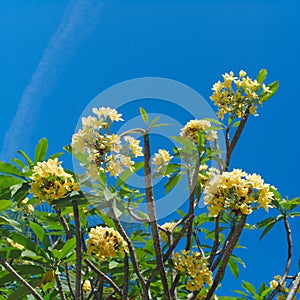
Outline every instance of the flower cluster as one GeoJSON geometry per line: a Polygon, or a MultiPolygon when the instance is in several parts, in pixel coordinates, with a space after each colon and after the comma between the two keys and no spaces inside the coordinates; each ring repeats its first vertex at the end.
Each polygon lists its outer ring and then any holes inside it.
{"type": "Polygon", "coordinates": [[[210,178],[204,190],[204,202],[208,205],[209,215],[212,216],[217,216],[221,210],[228,210],[236,214],[241,214],[248,215],[255,209],[262,207],[267,211],[270,204],[274,197],[273,193],[269,184],[265,184],[260,175],[255,174],[248,174],[239,169],[235,169],[230,172],[224,172],[221,174],[215,170],[209,172],[210,178]]]}
{"type": "Polygon", "coordinates": [[[183,137],[186,137],[192,140],[193,142],[198,143],[198,138],[199,132],[204,133],[204,137],[209,141],[213,141],[218,138],[217,137],[217,132],[215,131],[210,131],[209,128],[211,127],[211,123],[209,121],[205,120],[200,120],[194,119],[196,120],[191,120],[181,129],[181,133],[179,134],[183,137]]]}
{"type": "MultiPolygon", "coordinates": [[[[279,294],[277,299],[281,300],[285,300],[290,290],[286,287],[286,283],[285,281],[281,287],[280,285],[279,293],[281,294],[279,294]]],[[[280,275],[276,275],[273,280],[269,282],[270,288],[271,290],[275,290],[278,286],[280,282],[281,278],[281,276],[280,275]]],[[[293,300],[296,300],[296,298],[294,295],[293,300]]],[[[300,293],[300,287],[297,292],[300,293]]]]}
{"type": "Polygon", "coordinates": [[[224,80],[223,82],[219,81],[212,86],[213,93],[210,98],[218,108],[218,118],[223,119],[225,114],[229,114],[235,117],[241,118],[249,108],[250,113],[256,116],[257,115],[256,111],[258,106],[262,104],[261,98],[258,92],[262,90],[261,94],[272,93],[269,87],[264,84],[259,83],[257,80],[253,80],[247,76],[245,71],[241,70],[239,73],[239,77],[234,76],[233,72],[223,74],[222,76],[224,80]]]}
{"type": "Polygon", "coordinates": [[[188,275],[188,279],[186,285],[187,290],[192,291],[200,291],[206,284],[211,285],[212,283],[212,273],[209,269],[206,261],[201,254],[197,252],[191,251],[182,250],[181,252],[182,254],[176,252],[175,257],[173,260],[175,269],[176,269],[180,272],[184,273],[188,275]]]}
{"type": "Polygon", "coordinates": [[[127,244],[118,232],[112,228],[107,227],[103,227],[97,226],[96,228],[92,228],[89,233],[89,237],[86,242],[88,249],[88,254],[94,254],[100,260],[105,260],[116,257],[118,253],[124,255],[124,252],[128,252],[127,244]]]}
{"type": "Polygon", "coordinates": [[[45,200],[51,203],[53,199],[58,199],[66,197],[70,192],[79,190],[79,186],[74,180],[73,176],[65,172],[57,158],[53,159],[49,159],[43,162],[38,162],[36,166],[33,169],[33,173],[31,177],[32,180],[31,187],[34,196],[42,200],[45,200]]]}
{"type": "Polygon", "coordinates": [[[153,159],[153,163],[155,166],[155,172],[158,172],[163,171],[173,157],[172,155],[171,157],[168,151],[163,149],[159,149],[157,154],[156,152],[153,159]]]}
{"type": "Polygon", "coordinates": [[[130,136],[124,136],[123,138],[124,142],[122,146],[121,136],[116,134],[110,134],[109,127],[116,121],[123,121],[120,114],[114,109],[107,107],[102,107],[98,109],[93,107],[93,112],[97,117],[89,116],[86,118],[82,117],[82,127],[72,138],[72,146],[75,153],[83,153],[88,155],[88,163],[85,165],[93,181],[97,179],[100,170],[104,170],[112,176],[117,177],[126,167],[132,171],[134,170],[134,162],[130,159],[143,155],[141,146],[139,145],[140,141],[130,136]]]}
{"type": "MultiPolygon", "coordinates": [[[[174,230],[176,223],[177,222],[168,222],[164,223],[161,227],[166,231],[170,233],[174,230]]],[[[163,242],[168,243],[168,237],[167,233],[162,230],[160,230],[160,236],[163,242]]]]}

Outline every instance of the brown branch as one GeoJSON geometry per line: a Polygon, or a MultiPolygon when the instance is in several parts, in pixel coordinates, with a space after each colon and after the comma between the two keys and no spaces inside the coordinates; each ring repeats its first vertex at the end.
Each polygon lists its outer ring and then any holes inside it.
{"type": "Polygon", "coordinates": [[[165,299],[169,300],[171,299],[170,292],[168,286],[168,282],[166,273],[164,265],[163,257],[161,248],[159,235],[157,221],[155,206],[154,201],[154,197],[152,179],[151,160],[149,135],[146,132],[143,136],[144,144],[144,174],[145,190],[147,206],[150,223],[151,227],[154,246],[156,257],[157,266],[158,266],[165,295],[165,299]]]}
{"type": "Polygon", "coordinates": [[[280,288],[284,283],[285,282],[288,275],[288,273],[290,269],[292,258],[292,238],[291,229],[286,215],[285,214],[283,219],[284,221],[284,225],[286,233],[287,242],[288,246],[287,253],[287,260],[285,268],[285,272],[276,288],[267,299],[268,300],[269,300],[273,299],[278,292],[279,292],[280,288]]]}
{"type": "Polygon", "coordinates": [[[59,275],[57,274],[55,274],[55,277],[57,285],[61,299],[62,300],[66,300],[66,297],[64,293],[62,283],[59,275]]]}
{"type": "MultiPolygon", "coordinates": [[[[168,259],[184,235],[189,225],[189,223],[193,221],[192,216],[188,216],[188,217],[185,224],[182,228],[181,230],[176,237],[175,241],[170,246],[166,253],[163,256],[164,263],[167,259],[168,259]]],[[[151,282],[152,282],[159,270],[157,266],[153,271],[147,282],[147,286],[149,286],[151,282]]]]}
{"type": "Polygon", "coordinates": [[[244,114],[231,142],[229,142],[229,133],[230,127],[227,127],[226,130],[226,170],[228,170],[232,153],[235,148],[238,141],[247,122],[250,113],[248,107],[244,114]],[[228,137],[227,135],[228,133],[228,137]]]}
{"type": "Polygon", "coordinates": [[[218,249],[220,244],[219,231],[220,233],[220,225],[221,213],[219,213],[215,220],[215,228],[214,241],[210,256],[209,256],[208,260],[208,264],[210,265],[212,264],[218,249]]]}
{"type": "Polygon", "coordinates": [[[296,279],[293,281],[293,285],[286,299],[287,300],[292,300],[294,297],[297,291],[300,287],[300,271],[297,275],[296,279]]]}
{"type": "Polygon", "coordinates": [[[64,216],[61,215],[61,210],[56,208],[54,208],[59,218],[60,222],[63,227],[66,234],[66,238],[67,240],[72,238],[72,234],[69,228],[69,226],[64,217],[64,216]]]}
{"type": "Polygon", "coordinates": [[[85,263],[100,277],[104,279],[105,281],[109,283],[116,293],[122,297],[123,297],[123,294],[121,290],[116,284],[113,280],[104,273],[97,268],[88,258],[84,259],[85,263]]]}
{"type": "Polygon", "coordinates": [[[4,260],[0,255],[0,262],[3,267],[12,275],[25,287],[26,287],[35,298],[39,300],[43,300],[43,299],[31,285],[21,276],[4,260]]]}
{"type": "Polygon", "coordinates": [[[75,299],[75,296],[71,283],[69,269],[68,264],[65,264],[65,271],[66,275],[67,283],[70,293],[71,294],[73,299],[75,299]]]}
{"type": "Polygon", "coordinates": [[[132,242],[129,238],[122,225],[117,217],[115,213],[111,202],[109,202],[110,210],[110,212],[112,216],[113,221],[118,231],[123,238],[126,242],[128,247],[129,253],[132,263],[135,272],[140,281],[142,287],[143,295],[143,299],[149,299],[148,292],[148,288],[146,285],[145,279],[143,277],[140,271],[137,258],[134,249],[132,242]]]}
{"type": "Polygon", "coordinates": [[[225,241],[223,246],[220,251],[217,258],[213,264],[210,268],[211,271],[213,272],[216,268],[220,262],[224,254],[227,247],[227,245],[232,236],[233,233],[235,228],[233,227],[227,237],[225,241]]]}
{"type": "Polygon", "coordinates": [[[199,239],[196,233],[197,232],[193,232],[193,234],[195,238],[196,243],[199,251],[201,254],[204,259],[205,257],[205,255],[203,250],[199,239]]]}
{"type": "Polygon", "coordinates": [[[242,215],[232,235],[230,240],[228,242],[224,255],[217,272],[212,285],[208,292],[208,293],[205,299],[208,300],[212,299],[212,297],[219,283],[222,279],[224,275],[227,264],[237,242],[241,234],[246,221],[247,215],[242,215]]]}
{"type": "Polygon", "coordinates": [[[123,295],[122,299],[125,300],[129,299],[128,298],[129,279],[129,262],[128,255],[129,254],[125,253],[124,260],[124,280],[123,291],[123,295]]]}
{"type": "Polygon", "coordinates": [[[78,206],[78,204],[76,200],[72,200],[73,206],[74,216],[76,231],[76,273],[75,294],[75,300],[80,300],[81,296],[81,280],[82,260],[82,247],[80,218],[78,206]]]}

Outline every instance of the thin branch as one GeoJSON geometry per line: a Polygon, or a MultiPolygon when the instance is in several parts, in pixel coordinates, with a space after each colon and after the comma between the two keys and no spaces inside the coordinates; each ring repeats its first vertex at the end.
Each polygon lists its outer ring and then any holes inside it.
{"type": "Polygon", "coordinates": [[[154,246],[156,257],[157,266],[158,266],[165,295],[165,299],[170,300],[171,298],[170,292],[168,286],[168,282],[166,273],[164,265],[163,257],[161,248],[159,235],[157,221],[155,206],[154,201],[154,197],[152,179],[151,160],[149,135],[146,132],[143,136],[144,144],[144,176],[145,188],[146,200],[149,218],[151,227],[154,246]]]}
{"type": "Polygon", "coordinates": [[[81,280],[82,260],[82,247],[80,218],[78,206],[78,204],[76,200],[72,200],[73,206],[74,216],[76,231],[76,274],[75,295],[75,300],[80,300],[81,296],[81,280]]]}
{"type": "Polygon", "coordinates": [[[75,299],[75,295],[73,290],[70,278],[70,276],[68,264],[65,264],[65,271],[66,275],[67,283],[70,293],[71,294],[73,299],[75,299]]]}
{"type": "Polygon", "coordinates": [[[287,252],[287,260],[285,268],[285,272],[276,288],[267,299],[268,300],[269,300],[273,299],[278,292],[279,292],[280,288],[284,283],[285,282],[288,275],[288,273],[290,269],[292,258],[292,238],[291,229],[286,215],[284,215],[284,219],[283,217],[284,223],[288,247],[287,252]]]}
{"type": "Polygon", "coordinates": [[[128,247],[129,253],[132,263],[135,272],[140,281],[142,287],[143,293],[143,299],[148,299],[148,288],[147,288],[145,280],[142,275],[140,271],[137,258],[134,249],[132,241],[129,238],[122,225],[116,215],[112,206],[112,203],[109,202],[110,208],[110,212],[112,216],[113,221],[118,231],[123,238],[126,242],[128,247]]]}
{"type": "MultiPolygon", "coordinates": [[[[171,282],[170,283],[171,287],[170,291],[171,299],[173,300],[177,300],[177,291],[176,287],[178,282],[178,278],[177,281],[174,285],[174,283],[176,280],[177,275],[175,270],[173,267],[171,270],[170,278],[171,282]]],[[[169,245],[173,244],[173,237],[172,232],[167,231],[166,233],[167,233],[169,245]]],[[[172,260],[174,257],[174,252],[172,252],[171,257],[172,260]]]]}
{"type": "Polygon", "coordinates": [[[63,227],[66,234],[66,238],[67,240],[72,238],[72,234],[69,228],[69,226],[64,217],[64,216],[61,215],[61,210],[56,208],[54,208],[59,218],[60,222],[63,227]]]}
{"type": "Polygon", "coordinates": [[[102,278],[109,283],[116,293],[122,297],[123,297],[123,294],[121,290],[116,284],[113,280],[104,273],[97,268],[88,258],[84,259],[85,262],[98,276],[102,278]]]}
{"type": "Polygon", "coordinates": [[[205,254],[203,250],[199,239],[196,233],[197,232],[193,232],[193,236],[194,234],[195,239],[198,249],[200,252],[203,258],[205,258],[205,254]]]}
{"type": "Polygon", "coordinates": [[[43,299],[31,285],[21,276],[4,260],[0,255],[0,262],[4,268],[20,282],[23,286],[27,288],[34,297],[39,300],[43,300],[43,299]]]}
{"type": "Polygon", "coordinates": [[[220,233],[220,225],[221,213],[219,213],[216,218],[215,221],[215,228],[214,241],[210,256],[209,256],[208,260],[208,264],[211,265],[213,262],[218,249],[220,244],[219,231],[220,233]]]}
{"type": "Polygon", "coordinates": [[[207,297],[206,295],[206,300],[208,300],[212,299],[212,297],[219,283],[222,279],[224,275],[227,264],[237,242],[241,234],[247,218],[247,215],[242,215],[232,235],[230,240],[228,242],[224,255],[217,272],[212,285],[208,292],[207,297]]]}
{"type": "Polygon", "coordinates": [[[227,138],[227,128],[228,130],[228,139],[229,137],[229,127],[227,127],[226,131],[226,147],[227,151],[226,156],[226,169],[228,169],[230,163],[231,155],[236,146],[236,145],[238,141],[247,122],[250,113],[248,107],[244,114],[231,142],[229,143],[231,144],[227,144],[228,143],[227,138]]]}
{"type": "Polygon", "coordinates": [[[55,274],[55,277],[57,285],[61,299],[62,300],[66,300],[66,297],[64,293],[62,283],[59,275],[57,274],[55,274]]]}
{"type": "Polygon", "coordinates": [[[211,271],[213,272],[216,268],[220,262],[223,257],[224,254],[226,250],[227,246],[228,243],[231,238],[234,231],[235,227],[232,227],[232,228],[225,241],[223,246],[220,251],[217,258],[213,264],[210,268],[211,271]]]}
{"type": "MultiPolygon", "coordinates": [[[[188,217],[185,224],[182,228],[181,230],[176,237],[176,238],[167,251],[163,256],[164,263],[167,259],[168,259],[180,241],[184,235],[189,225],[189,223],[193,221],[193,220],[192,216],[188,216],[188,217]]],[[[150,284],[154,279],[159,270],[157,266],[153,271],[151,275],[148,279],[147,282],[147,286],[151,285],[150,284]]]]}
{"type": "Polygon", "coordinates": [[[124,280],[123,291],[123,295],[122,299],[125,300],[127,300],[128,296],[129,280],[129,260],[128,255],[129,254],[125,253],[124,260],[124,280]]]}
{"type": "Polygon", "coordinates": [[[292,300],[294,297],[297,291],[300,287],[300,271],[297,275],[296,279],[293,281],[293,285],[286,299],[287,300],[292,300]]]}

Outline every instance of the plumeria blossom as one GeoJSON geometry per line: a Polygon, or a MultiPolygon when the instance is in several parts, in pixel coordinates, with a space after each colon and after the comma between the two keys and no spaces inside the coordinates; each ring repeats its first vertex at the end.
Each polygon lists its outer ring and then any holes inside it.
{"type": "Polygon", "coordinates": [[[35,165],[33,169],[33,173],[30,177],[32,180],[31,185],[31,189],[35,197],[40,198],[38,199],[43,200],[51,202],[55,199],[65,198],[70,192],[75,191],[79,191],[79,186],[74,180],[73,176],[65,171],[61,166],[61,162],[58,161],[58,157],[54,159],[49,159],[43,162],[38,162],[36,166],[35,165]]]}
{"type": "MultiPolygon", "coordinates": [[[[170,232],[171,233],[174,229],[176,225],[176,222],[167,222],[165,223],[161,226],[161,227],[168,232],[170,232]]],[[[168,243],[168,237],[167,233],[162,230],[160,230],[160,236],[163,242],[168,243]]]]}
{"type": "Polygon", "coordinates": [[[209,141],[213,141],[218,138],[217,137],[217,132],[215,131],[209,131],[210,126],[211,128],[211,123],[207,120],[200,120],[194,119],[196,120],[191,120],[181,129],[181,133],[179,134],[183,137],[186,137],[192,140],[193,142],[198,143],[198,140],[199,132],[204,133],[204,137],[209,141]]]}
{"type": "Polygon", "coordinates": [[[92,228],[89,233],[89,236],[86,242],[87,243],[88,253],[90,255],[92,254],[100,260],[102,261],[117,257],[119,252],[122,256],[128,251],[127,244],[121,236],[118,231],[112,229],[114,228],[97,226],[96,228],[92,228]]]}
{"type": "Polygon", "coordinates": [[[268,93],[272,93],[269,87],[264,84],[260,83],[256,80],[251,79],[244,70],[240,70],[238,78],[233,72],[222,74],[223,82],[219,81],[212,86],[213,93],[210,98],[218,108],[217,116],[221,119],[223,119],[225,114],[228,114],[240,118],[249,110],[249,113],[257,117],[257,111],[258,105],[262,105],[261,96],[257,93],[261,90],[263,94],[268,93]]]}
{"type": "Polygon", "coordinates": [[[206,259],[200,254],[202,253],[192,251],[182,250],[181,253],[176,253],[173,260],[175,269],[182,273],[188,275],[186,285],[187,290],[191,291],[198,291],[202,289],[206,285],[210,286],[212,283],[212,273],[209,269],[206,259]]]}
{"type": "Polygon", "coordinates": [[[271,202],[274,198],[274,195],[272,191],[272,187],[264,182],[260,175],[255,174],[249,174],[239,169],[234,169],[233,171],[220,173],[214,170],[209,171],[209,180],[204,190],[204,201],[208,208],[210,216],[217,216],[220,211],[229,211],[236,214],[241,214],[248,215],[255,209],[261,207],[268,211],[271,202]]]}
{"type": "Polygon", "coordinates": [[[116,177],[126,169],[133,171],[134,169],[134,161],[131,159],[143,155],[140,141],[130,136],[123,136],[109,132],[109,127],[115,122],[123,121],[122,114],[118,113],[117,110],[109,107],[101,107],[99,108],[93,108],[93,112],[96,116],[89,116],[86,118],[82,118],[82,128],[78,130],[79,131],[72,136],[72,145],[75,153],[83,153],[88,155],[87,159],[88,163],[84,165],[93,181],[97,180],[100,171],[105,171],[111,176],[116,177]]]}
{"type": "Polygon", "coordinates": [[[159,149],[157,153],[156,152],[153,159],[153,163],[155,166],[155,172],[159,172],[165,168],[173,157],[174,156],[170,156],[169,151],[163,149],[159,149]]]}

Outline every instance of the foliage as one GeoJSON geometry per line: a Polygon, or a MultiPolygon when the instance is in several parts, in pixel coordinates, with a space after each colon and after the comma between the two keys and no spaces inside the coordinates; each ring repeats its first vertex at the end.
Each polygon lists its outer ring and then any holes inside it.
{"type": "Polygon", "coordinates": [[[277,81],[268,85],[264,83],[267,73],[263,68],[254,81],[242,70],[236,78],[232,72],[223,75],[224,82],[214,84],[212,99],[217,106],[219,119],[190,120],[173,139],[179,145],[171,150],[160,149],[154,156],[152,163],[156,168],[152,172],[149,134],[152,128],[167,125],[158,123],[159,119],[150,120],[146,110],[139,108],[146,129],[137,128],[119,134],[112,133],[113,123],[123,121],[121,114],[114,109],[101,107],[93,109],[94,115],[82,119],[82,128],[72,136],[72,144],[63,148],[78,160],[85,170],[82,175],[63,168],[59,159],[61,152],[47,156],[48,142],[45,137],[39,141],[32,159],[23,151],[18,151],[22,158],[12,158],[10,162],[0,162],[0,264],[0,299],[209,299],[294,299],[300,284],[300,274],[289,274],[292,261],[292,234],[289,224],[289,218],[299,217],[300,198],[291,199],[283,198],[277,190],[256,174],[248,174],[241,170],[230,170],[230,159],[250,114],[257,115],[256,109],[273,96],[279,87],[277,81]],[[235,277],[239,277],[239,266],[246,267],[242,259],[234,254],[234,249],[240,247],[238,242],[243,230],[249,228],[262,230],[261,239],[279,222],[283,223],[287,237],[287,261],[283,274],[272,279],[269,284],[262,283],[258,290],[251,283],[244,281],[241,288],[233,290],[236,296],[219,295],[218,290],[228,268],[235,277]],[[186,211],[178,210],[178,218],[161,225],[157,223],[152,178],[161,177],[165,183],[165,194],[169,193],[186,177],[189,194],[186,211]],[[260,208],[277,210],[278,214],[261,221],[254,226],[246,223],[247,216],[260,208]],[[140,190],[127,184],[131,175],[144,169],[145,188],[140,190]],[[227,153],[222,153],[218,147],[219,132],[224,132],[227,153]],[[195,210],[202,197],[207,207],[207,212],[198,215],[195,210]],[[124,217],[139,223],[134,230],[128,231],[124,223],[124,217]],[[139,203],[147,203],[147,215],[139,210],[139,203]],[[219,169],[209,168],[213,160],[217,163],[219,169]]]}

